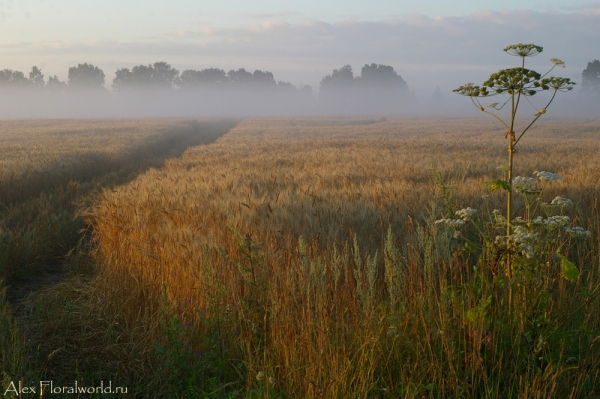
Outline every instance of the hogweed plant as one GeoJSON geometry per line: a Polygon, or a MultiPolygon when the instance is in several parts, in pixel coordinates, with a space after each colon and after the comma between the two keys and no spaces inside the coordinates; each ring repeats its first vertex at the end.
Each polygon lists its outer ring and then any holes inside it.
{"type": "MultiPolygon", "coordinates": [[[[506,178],[488,182],[488,186],[492,189],[503,189],[507,191],[507,207],[505,221],[506,234],[503,239],[498,241],[498,245],[504,245],[506,249],[506,271],[508,278],[512,280],[511,247],[517,242],[522,243],[533,238],[529,236],[522,237],[518,234],[523,232],[520,225],[512,223],[512,194],[520,184],[535,184],[534,180],[530,180],[513,178],[513,158],[519,142],[523,136],[540,117],[544,115],[558,92],[566,92],[572,90],[574,83],[567,78],[548,76],[552,70],[558,66],[564,68],[564,62],[555,58],[549,59],[554,65],[543,75],[535,71],[525,68],[525,59],[539,54],[544,50],[541,46],[520,43],[505,47],[504,52],[521,58],[521,66],[502,70],[493,74],[480,86],[468,83],[452,91],[469,97],[475,106],[483,112],[490,115],[500,122],[506,129],[505,137],[508,141],[508,165],[506,169],[506,178]],[[534,117],[518,135],[515,132],[515,119],[523,98],[535,109],[534,117]],[[547,91],[552,94],[549,100],[542,109],[537,109],[529,99],[538,93],[547,91]],[[488,111],[480,102],[480,98],[507,95],[508,97],[503,103],[493,102],[487,105],[488,111]],[[502,119],[497,112],[507,106],[509,107],[508,120],[502,119]]],[[[527,191],[520,191],[525,194],[525,201],[536,191],[527,191]]],[[[527,211],[532,207],[530,202],[527,211]]]]}
{"type": "Polygon", "coordinates": [[[512,182],[512,189],[522,197],[525,205],[525,217],[517,216],[511,220],[511,230],[509,235],[495,235],[502,232],[508,220],[496,209],[492,211],[489,219],[485,224],[478,221],[479,211],[468,207],[455,212],[456,218],[439,219],[435,224],[443,224],[454,231],[454,238],[464,240],[466,250],[473,251],[477,245],[466,232],[469,226],[475,229],[484,245],[481,249],[492,253],[491,259],[510,256],[516,261],[513,267],[519,265],[524,274],[531,276],[535,274],[535,268],[551,263],[552,258],[560,261],[561,273],[566,280],[575,281],[579,276],[579,269],[561,253],[564,247],[591,236],[591,232],[580,226],[575,226],[569,216],[564,214],[575,205],[572,200],[557,195],[550,203],[542,201],[545,189],[554,181],[561,180],[562,176],[549,172],[535,170],[532,177],[516,176],[512,182]]]}

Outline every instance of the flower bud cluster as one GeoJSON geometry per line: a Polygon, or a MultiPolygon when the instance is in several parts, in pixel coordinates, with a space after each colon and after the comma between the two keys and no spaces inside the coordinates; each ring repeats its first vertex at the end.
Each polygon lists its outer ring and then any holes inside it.
{"type": "Polygon", "coordinates": [[[492,214],[494,218],[494,222],[498,225],[506,225],[506,219],[501,213],[499,210],[495,209],[492,213],[492,214]]]}
{"type": "Polygon", "coordinates": [[[535,255],[533,244],[538,237],[538,233],[531,233],[521,226],[515,226],[512,234],[508,236],[497,236],[494,242],[498,245],[506,246],[506,248],[529,258],[533,258],[535,255]]]}
{"type": "Polygon", "coordinates": [[[455,212],[455,214],[460,218],[454,219],[441,219],[436,221],[435,224],[445,224],[450,227],[454,229],[458,229],[464,226],[467,221],[471,220],[471,218],[477,214],[477,210],[468,207],[455,212]]]}
{"type": "Polygon", "coordinates": [[[569,227],[564,230],[571,235],[574,238],[578,239],[582,239],[587,237],[591,237],[591,233],[589,230],[585,230],[581,227],[580,226],[577,226],[573,227],[569,227]]]}
{"type": "Polygon", "coordinates": [[[450,227],[454,229],[458,229],[464,226],[465,225],[465,221],[461,219],[440,219],[435,222],[435,224],[445,224],[450,227]]]}
{"type": "Polygon", "coordinates": [[[551,205],[564,206],[573,206],[573,201],[567,198],[562,198],[564,197],[557,196],[552,200],[551,205]]]}
{"type": "Polygon", "coordinates": [[[534,173],[540,181],[548,181],[548,182],[560,180],[562,179],[562,176],[550,172],[542,171],[534,171],[534,173]]]}
{"type": "Polygon", "coordinates": [[[516,176],[512,181],[512,188],[518,192],[529,193],[527,192],[532,192],[536,190],[536,182],[535,178],[528,178],[520,176],[516,176]]]}
{"type": "Polygon", "coordinates": [[[569,225],[570,219],[568,216],[556,215],[545,219],[540,216],[533,220],[533,224],[538,225],[544,226],[546,228],[551,231],[558,227],[563,227],[569,225]]]}
{"type": "Polygon", "coordinates": [[[477,214],[477,209],[473,209],[469,207],[467,207],[467,208],[456,211],[455,214],[461,219],[465,221],[467,221],[477,214]]]}

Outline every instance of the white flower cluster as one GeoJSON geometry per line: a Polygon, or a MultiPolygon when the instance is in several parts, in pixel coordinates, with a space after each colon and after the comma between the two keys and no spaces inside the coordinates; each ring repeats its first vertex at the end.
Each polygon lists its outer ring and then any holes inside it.
{"type": "Polygon", "coordinates": [[[506,224],[506,219],[501,213],[499,210],[495,209],[492,213],[494,217],[495,221],[498,225],[506,224]]]}
{"type": "Polygon", "coordinates": [[[494,242],[498,245],[504,245],[508,249],[512,250],[515,252],[520,253],[528,258],[534,257],[535,255],[532,243],[537,239],[538,235],[535,233],[531,233],[521,226],[515,226],[511,235],[507,236],[497,236],[494,242]]]}
{"type": "Polygon", "coordinates": [[[557,196],[552,200],[551,205],[564,206],[573,206],[573,201],[567,198],[562,198],[564,197],[557,196]]]}
{"type": "Polygon", "coordinates": [[[587,237],[591,237],[591,233],[589,230],[585,230],[581,227],[579,226],[575,226],[577,227],[570,227],[565,229],[565,231],[569,233],[572,237],[579,239],[582,239],[587,237]]]}
{"type": "Polygon", "coordinates": [[[542,218],[544,217],[539,216],[533,220],[533,223],[538,224],[553,224],[561,226],[566,226],[571,220],[572,219],[567,216],[558,215],[554,216],[551,216],[547,219],[542,218]]]}
{"type": "Polygon", "coordinates": [[[557,215],[544,219],[543,217],[539,216],[535,219],[533,221],[534,224],[547,226],[548,227],[554,227],[565,226],[569,224],[570,220],[571,219],[567,216],[557,215]]]}
{"type": "Polygon", "coordinates": [[[455,212],[455,214],[460,218],[456,219],[441,219],[434,222],[437,224],[445,224],[450,227],[454,229],[458,229],[464,226],[466,221],[469,221],[473,216],[477,214],[477,210],[468,207],[455,212]]]}
{"type": "Polygon", "coordinates": [[[562,179],[562,176],[549,172],[543,171],[534,171],[534,173],[540,181],[548,181],[548,182],[560,180],[562,179]]]}
{"type": "Polygon", "coordinates": [[[435,224],[445,224],[454,229],[458,229],[465,225],[465,221],[461,219],[440,219],[435,222],[435,224]]]}
{"type": "Polygon", "coordinates": [[[469,207],[467,207],[467,208],[456,211],[455,214],[461,219],[465,221],[471,220],[470,219],[470,218],[477,214],[477,209],[473,209],[469,207]]]}
{"type": "Polygon", "coordinates": [[[528,178],[520,176],[516,176],[512,181],[512,188],[517,191],[526,193],[528,192],[532,192],[536,190],[536,182],[535,178],[528,178]]]}

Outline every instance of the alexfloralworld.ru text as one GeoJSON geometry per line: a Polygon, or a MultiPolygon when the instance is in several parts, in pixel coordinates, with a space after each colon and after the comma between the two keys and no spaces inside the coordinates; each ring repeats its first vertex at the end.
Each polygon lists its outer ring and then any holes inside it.
{"type": "Polygon", "coordinates": [[[85,394],[126,394],[128,390],[127,387],[113,387],[111,380],[105,385],[104,381],[101,381],[99,385],[93,386],[80,386],[76,380],[73,385],[54,384],[54,381],[40,381],[39,384],[26,384],[21,381],[10,381],[4,392],[4,396],[17,396],[33,394],[38,395],[42,397],[46,395],[85,394]]]}

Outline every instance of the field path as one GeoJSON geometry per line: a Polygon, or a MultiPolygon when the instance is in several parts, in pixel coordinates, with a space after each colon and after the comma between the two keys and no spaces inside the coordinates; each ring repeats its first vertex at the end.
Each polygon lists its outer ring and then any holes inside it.
{"type": "MultiPolygon", "coordinates": [[[[236,126],[239,120],[221,120],[213,119],[206,121],[179,122],[161,135],[156,135],[146,142],[141,141],[129,146],[125,154],[118,157],[92,147],[82,154],[81,159],[71,157],[71,173],[55,172],[51,169],[38,168],[24,177],[0,179],[0,190],[3,185],[6,189],[0,191],[0,236],[8,242],[6,250],[0,246],[0,252],[23,252],[30,248],[47,247],[35,255],[13,253],[13,258],[18,264],[10,264],[10,260],[0,260],[0,281],[5,280],[7,299],[15,314],[19,314],[24,300],[31,294],[45,287],[59,283],[73,268],[68,255],[81,250],[75,246],[84,242],[85,227],[78,214],[82,208],[89,205],[97,193],[107,189],[113,189],[130,181],[151,168],[162,169],[166,160],[179,157],[190,147],[210,144],[236,126]],[[58,226],[47,223],[47,219],[58,219],[62,217],[70,223],[58,226]],[[25,221],[25,215],[40,213],[33,220],[25,221]],[[39,225],[51,230],[59,231],[41,231],[39,225]],[[10,228],[3,230],[3,225],[10,228]]],[[[4,144],[9,141],[0,134],[0,139],[4,138],[4,144]]],[[[0,154],[2,151],[2,140],[0,140],[0,154]]]]}

